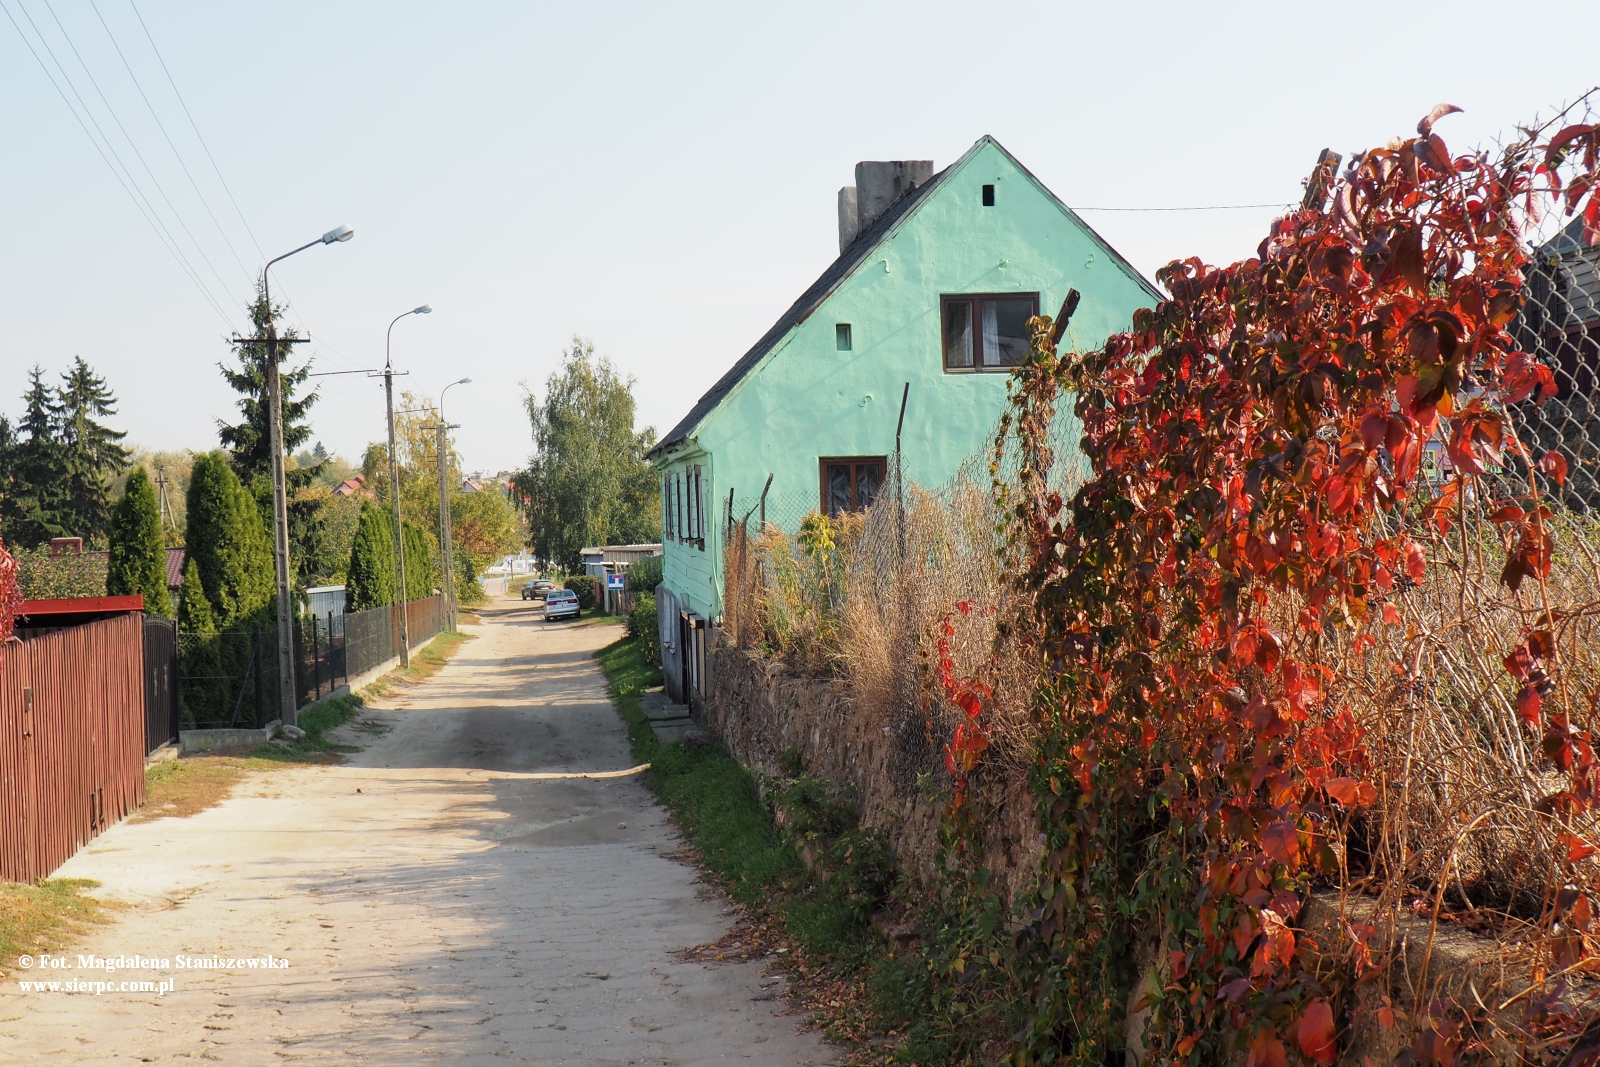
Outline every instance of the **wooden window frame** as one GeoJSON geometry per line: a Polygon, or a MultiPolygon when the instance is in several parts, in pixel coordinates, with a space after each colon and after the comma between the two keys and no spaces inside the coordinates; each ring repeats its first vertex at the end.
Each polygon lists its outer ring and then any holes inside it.
{"type": "Polygon", "coordinates": [[[700,551],[705,552],[703,481],[703,467],[697,464],[688,468],[688,476],[692,484],[692,507],[689,513],[691,527],[689,540],[695,542],[700,551]]]}
{"type": "Polygon", "coordinates": [[[664,536],[673,536],[675,531],[675,516],[672,491],[673,475],[671,471],[664,471],[662,479],[663,525],[664,536]]]}
{"type": "Polygon", "coordinates": [[[1031,299],[1033,304],[1032,316],[1038,316],[1042,294],[1036,291],[1025,292],[948,293],[940,295],[939,316],[939,343],[941,363],[946,374],[1009,373],[1015,369],[1015,365],[986,366],[982,364],[982,348],[981,311],[982,303],[990,300],[1031,299]],[[947,309],[950,304],[957,302],[972,304],[971,328],[973,333],[973,363],[971,367],[953,366],[949,364],[945,336],[947,309]]]}
{"type": "Polygon", "coordinates": [[[855,466],[859,464],[877,464],[880,470],[879,487],[880,491],[886,482],[887,476],[887,455],[866,455],[864,456],[835,456],[819,457],[818,464],[820,513],[829,516],[827,470],[830,465],[850,464],[852,473],[851,480],[852,511],[862,510],[857,499],[857,487],[855,483],[855,466]]]}

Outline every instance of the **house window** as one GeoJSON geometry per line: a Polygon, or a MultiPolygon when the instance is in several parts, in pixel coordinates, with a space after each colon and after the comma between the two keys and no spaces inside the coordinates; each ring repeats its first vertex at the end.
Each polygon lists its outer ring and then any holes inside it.
{"type": "Polygon", "coordinates": [[[836,350],[841,351],[852,351],[852,329],[850,323],[838,323],[836,327],[836,350]]]}
{"type": "Polygon", "coordinates": [[[668,536],[675,536],[675,509],[673,505],[673,475],[666,472],[663,476],[662,491],[663,513],[663,531],[668,536]]]}
{"type": "Polygon", "coordinates": [[[881,488],[885,479],[886,456],[872,457],[825,457],[819,460],[820,476],[821,510],[833,518],[843,512],[862,510],[870,506],[881,488]]]}
{"type": "Polygon", "coordinates": [[[948,295],[941,298],[942,308],[944,368],[950,372],[1002,370],[1020,365],[1030,351],[1027,321],[1038,313],[1039,295],[1035,293],[1008,293],[1010,294],[948,295]]]}
{"type": "Polygon", "coordinates": [[[995,188],[993,184],[983,184],[981,190],[982,206],[991,207],[995,205],[995,188]]]}
{"type": "Polygon", "coordinates": [[[689,468],[686,474],[689,492],[689,508],[686,514],[690,524],[688,539],[697,542],[700,550],[704,552],[704,513],[702,487],[702,469],[698,464],[689,468]]]}
{"type": "Polygon", "coordinates": [[[675,511],[675,522],[674,532],[680,541],[685,538],[684,523],[683,477],[681,472],[674,475],[675,511]]]}

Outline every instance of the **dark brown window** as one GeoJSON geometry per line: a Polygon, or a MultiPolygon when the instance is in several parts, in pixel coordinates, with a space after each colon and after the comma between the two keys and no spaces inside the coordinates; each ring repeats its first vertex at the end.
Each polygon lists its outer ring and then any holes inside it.
{"type": "Polygon", "coordinates": [[[826,457],[819,460],[821,491],[821,509],[827,515],[836,516],[844,512],[864,509],[870,506],[883,485],[886,468],[886,457],[826,457]]]}
{"type": "Polygon", "coordinates": [[[955,372],[1008,370],[1021,364],[1030,351],[1027,323],[1029,318],[1038,314],[1038,293],[1010,293],[1006,294],[950,295],[942,296],[943,358],[946,371],[955,372]]]}

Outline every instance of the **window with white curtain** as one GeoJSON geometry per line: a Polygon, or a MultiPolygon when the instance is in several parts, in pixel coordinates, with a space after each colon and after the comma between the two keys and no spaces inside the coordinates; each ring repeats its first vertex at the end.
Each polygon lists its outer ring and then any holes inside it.
{"type": "Polygon", "coordinates": [[[1038,314],[1039,293],[947,295],[942,297],[943,361],[946,372],[1004,371],[1019,365],[1025,360],[1031,348],[1027,324],[1029,319],[1038,314]]]}

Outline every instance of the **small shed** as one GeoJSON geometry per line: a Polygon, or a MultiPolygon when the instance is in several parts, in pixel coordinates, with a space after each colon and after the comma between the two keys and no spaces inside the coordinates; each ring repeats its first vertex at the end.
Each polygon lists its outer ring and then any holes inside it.
{"type": "Polygon", "coordinates": [[[314,617],[334,635],[342,635],[346,588],[344,584],[308,588],[306,592],[308,613],[314,617]]]}
{"type": "Polygon", "coordinates": [[[663,546],[659,543],[603,546],[584,548],[580,552],[585,574],[595,578],[602,598],[603,610],[610,614],[620,613],[629,599],[628,594],[607,588],[607,576],[624,573],[638,560],[663,555],[663,546]]]}

